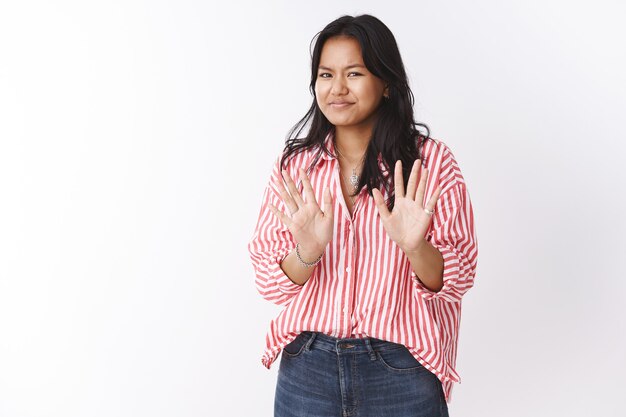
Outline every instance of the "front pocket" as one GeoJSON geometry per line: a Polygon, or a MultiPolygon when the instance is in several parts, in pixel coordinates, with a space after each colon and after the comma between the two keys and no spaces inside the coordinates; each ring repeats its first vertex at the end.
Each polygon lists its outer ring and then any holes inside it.
{"type": "Polygon", "coordinates": [[[379,361],[386,369],[397,372],[412,372],[425,369],[423,365],[413,356],[407,348],[403,346],[404,347],[377,351],[376,354],[379,361]]]}
{"type": "Polygon", "coordinates": [[[307,341],[310,339],[304,333],[300,333],[293,341],[283,347],[283,356],[287,357],[291,357],[291,358],[299,356],[303,351],[307,341]]]}

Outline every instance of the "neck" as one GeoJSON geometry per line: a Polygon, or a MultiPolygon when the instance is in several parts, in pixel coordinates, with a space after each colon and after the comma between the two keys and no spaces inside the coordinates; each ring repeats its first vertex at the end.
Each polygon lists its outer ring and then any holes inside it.
{"type": "Polygon", "coordinates": [[[343,157],[352,163],[356,163],[362,159],[368,147],[371,136],[371,129],[367,130],[350,128],[342,128],[338,126],[335,131],[335,142],[336,146],[343,157]]]}

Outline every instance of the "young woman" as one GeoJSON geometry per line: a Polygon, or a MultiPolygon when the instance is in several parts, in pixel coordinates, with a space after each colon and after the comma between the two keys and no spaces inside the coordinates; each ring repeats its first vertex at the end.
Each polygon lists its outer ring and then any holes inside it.
{"type": "Polygon", "coordinates": [[[394,36],[382,22],[371,15],[341,16],[318,33],[312,56],[311,90],[315,98],[307,114],[291,129],[285,147],[276,160],[263,197],[257,225],[248,247],[256,277],[256,288],[264,298],[284,308],[270,324],[262,362],[268,369],[282,350],[273,407],[276,417],[299,416],[447,416],[453,383],[461,381],[455,367],[462,295],[473,285],[477,261],[477,249],[472,208],[465,182],[451,150],[441,141],[430,138],[428,127],[413,120],[413,97],[394,36]],[[415,126],[425,127],[426,135],[419,133],[415,126]],[[298,138],[306,125],[309,133],[298,138]]]}

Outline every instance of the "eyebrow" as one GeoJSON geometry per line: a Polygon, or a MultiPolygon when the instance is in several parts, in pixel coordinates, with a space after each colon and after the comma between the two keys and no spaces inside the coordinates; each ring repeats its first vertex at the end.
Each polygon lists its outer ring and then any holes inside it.
{"type": "MultiPolygon", "coordinates": [[[[351,64],[347,66],[343,69],[348,69],[360,67],[361,68],[365,68],[365,66],[360,64],[351,64]]],[[[320,65],[318,68],[318,70],[331,70],[332,72],[332,69],[328,67],[320,65]]]]}

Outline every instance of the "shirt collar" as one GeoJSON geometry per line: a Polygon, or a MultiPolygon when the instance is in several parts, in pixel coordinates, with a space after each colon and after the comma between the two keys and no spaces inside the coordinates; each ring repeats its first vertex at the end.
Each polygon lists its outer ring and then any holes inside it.
{"type": "Polygon", "coordinates": [[[321,158],[319,159],[329,160],[336,159],[336,157],[335,156],[330,156],[335,155],[335,152],[333,138],[333,133],[331,130],[327,135],[323,143],[323,146],[327,149],[330,154],[332,154],[330,155],[328,154],[322,150],[321,151],[321,158]]]}

